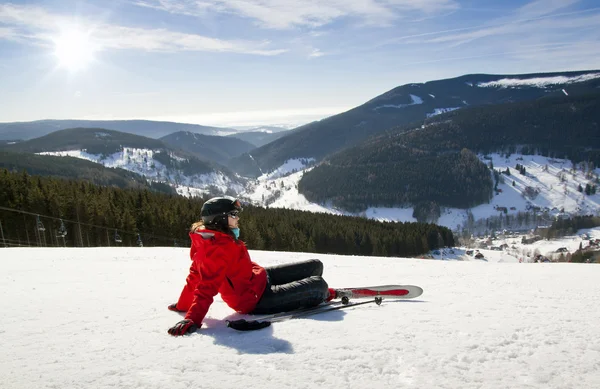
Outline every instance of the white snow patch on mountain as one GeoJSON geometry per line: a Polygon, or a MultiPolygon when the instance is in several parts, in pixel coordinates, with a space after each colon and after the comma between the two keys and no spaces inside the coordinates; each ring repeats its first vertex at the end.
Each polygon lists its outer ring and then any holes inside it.
{"type": "Polygon", "coordinates": [[[427,114],[427,118],[429,118],[438,115],[448,112],[450,112],[462,108],[460,107],[453,107],[449,108],[435,108],[433,113],[429,113],[427,114]]]}
{"type": "Polygon", "coordinates": [[[127,148],[126,146],[122,151],[106,156],[88,153],[83,150],[76,150],[49,152],[43,152],[38,154],[43,155],[68,156],[83,159],[100,164],[109,168],[121,168],[147,177],[156,178],[166,174],[166,167],[161,163],[152,159],[155,151],[147,149],[127,148]]]}
{"type": "Polygon", "coordinates": [[[305,168],[309,164],[315,161],[314,157],[313,158],[289,159],[282,165],[278,168],[271,172],[263,175],[262,179],[275,179],[289,174],[295,171],[301,170],[305,168]]]}
{"type": "MultiPolygon", "coordinates": [[[[124,147],[122,151],[107,156],[91,154],[81,150],[76,150],[38,153],[42,155],[69,156],[86,160],[97,163],[109,168],[120,168],[144,176],[148,179],[159,182],[166,182],[175,186],[178,193],[182,194],[191,193],[198,193],[203,195],[216,188],[221,189],[223,193],[228,192],[239,192],[243,190],[243,186],[239,183],[235,182],[225,175],[219,172],[213,172],[205,174],[198,174],[187,176],[177,169],[169,169],[161,163],[153,159],[153,155],[157,152],[152,150],[124,147]]],[[[185,159],[171,153],[171,158],[180,161],[185,161],[185,159]]]]}
{"type": "Polygon", "coordinates": [[[417,220],[412,216],[413,212],[413,208],[397,208],[375,207],[370,207],[365,211],[364,215],[368,218],[384,222],[392,222],[396,221],[411,222],[416,222],[417,220]]]}
{"type": "Polygon", "coordinates": [[[1,308],[0,327],[3,347],[0,380],[6,388],[180,388],[209,387],[215,389],[236,388],[259,382],[262,389],[310,387],[359,389],[370,388],[523,388],[544,389],[600,387],[600,339],[594,330],[600,319],[599,265],[506,263],[508,257],[484,261],[451,261],[275,252],[250,250],[251,259],[265,267],[318,257],[324,264],[324,278],[332,288],[401,283],[423,286],[424,294],[413,302],[384,299],[382,306],[366,305],[278,323],[256,332],[240,333],[226,327],[226,319],[254,318],[233,312],[217,294],[200,329],[195,333],[174,339],[166,330],[183,318],[166,307],[177,299],[188,274],[189,248],[2,248],[3,270],[0,279],[1,308]],[[27,295],[27,303],[15,310],[15,302],[22,302],[27,295]]]}
{"type": "Polygon", "coordinates": [[[568,95],[568,94],[566,90],[564,89],[562,89],[562,91],[567,97],[568,95]]]}
{"type": "Polygon", "coordinates": [[[196,175],[192,177],[181,177],[180,182],[175,188],[178,194],[190,197],[204,197],[218,193],[227,193],[234,194],[244,191],[244,187],[243,185],[233,181],[225,175],[219,172],[213,172],[206,174],[196,175]]]}
{"type": "Polygon", "coordinates": [[[375,107],[373,110],[376,110],[384,108],[401,108],[408,107],[408,106],[421,104],[423,103],[423,99],[418,96],[411,94],[410,95],[411,99],[411,103],[407,104],[395,104],[397,105],[391,104],[386,104],[375,107]]]}
{"type": "Polygon", "coordinates": [[[598,78],[600,78],[600,73],[591,73],[582,75],[569,77],[569,76],[540,77],[523,79],[511,78],[506,78],[495,81],[486,82],[476,84],[480,87],[488,87],[511,88],[526,86],[533,87],[545,87],[560,84],[568,84],[587,81],[598,78]]]}
{"type": "MultiPolygon", "coordinates": [[[[297,186],[304,173],[311,170],[313,167],[305,168],[305,164],[300,160],[291,160],[272,173],[263,175],[256,180],[252,182],[247,183],[246,188],[239,196],[243,200],[248,201],[254,204],[268,207],[293,209],[313,212],[337,214],[343,213],[327,206],[314,203],[308,201],[305,196],[299,193],[297,186]],[[299,171],[290,174],[288,173],[297,168],[299,171]]],[[[314,159],[303,159],[310,162],[314,159]]]]}

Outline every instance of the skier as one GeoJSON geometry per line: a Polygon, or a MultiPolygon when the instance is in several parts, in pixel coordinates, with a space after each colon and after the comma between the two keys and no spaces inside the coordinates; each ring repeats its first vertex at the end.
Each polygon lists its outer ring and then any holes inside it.
{"type": "Polygon", "coordinates": [[[186,313],[185,318],[169,329],[167,333],[177,336],[196,331],[207,313],[215,295],[219,293],[226,304],[240,313],[267,314],[293,310],[298,308],[316,306],[325,301],[329,301],[336,297],[336,289],[329,288],[322,276],[323,264],[316,259],[264,268],[251,261],[245,244],[239,238],[239,218],[242,208],[239,201],[231,197],[214,197],[205,202],[201,210],[201,220],[192,225],[190,235],[192,241],[190,255],[192,262],[186,282],[178,302],[169,306],[169,310],[186,313]]]}

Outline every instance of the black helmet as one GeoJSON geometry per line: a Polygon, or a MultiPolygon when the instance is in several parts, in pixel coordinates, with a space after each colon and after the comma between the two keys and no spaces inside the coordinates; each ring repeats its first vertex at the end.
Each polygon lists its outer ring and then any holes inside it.
{"type": "Polygon", "coordinates": [[[212,225],[222,223],[226,223],[227,214],[234,211],[241,212],[243,209],[239,200],[229,196],[222,197],[216,197],[208,200],[202,205],[201,214],[202,220],[205,225],[212,225]]]}

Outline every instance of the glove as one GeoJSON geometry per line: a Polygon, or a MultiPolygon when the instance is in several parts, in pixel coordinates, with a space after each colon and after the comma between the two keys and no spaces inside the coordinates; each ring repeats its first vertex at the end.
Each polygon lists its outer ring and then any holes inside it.
{"type": "Polygon", "coordinates": [[[183,312],[177,309],[177,303],[174,303],[170,305],[169,304],[168,308],[170,311],[179,312],[183,312]]]}
{"type": "Polygon", "coordinates": [[[198,328],[198,326],[192,321],[188,319],[185,319],[180,321],[175,325],[168,330],[168,333],[174,336],[179,336],[184,335],[187,333],[191,333],[195,332],[198,328]]]}

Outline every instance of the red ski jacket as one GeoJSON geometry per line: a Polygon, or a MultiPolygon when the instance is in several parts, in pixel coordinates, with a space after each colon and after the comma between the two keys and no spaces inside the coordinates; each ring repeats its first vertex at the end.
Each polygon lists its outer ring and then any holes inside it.
{"type": "Polygon", "coordinates": [[[181,311],[187,311],[185,318],[192,320],[195,324],[200,325],[208,311],[215,295],[219,292],[223,300],[228,306],[241,313],[248,313],[252,311],[262,296],[267,283],[267,275],[264,268],[251,261],[245,244],[224,233],[210,230],[200,230],[190,234],[192,242],[190,254],[192,262],[189,274],[177,305],[177,309],[181,311]]]}

